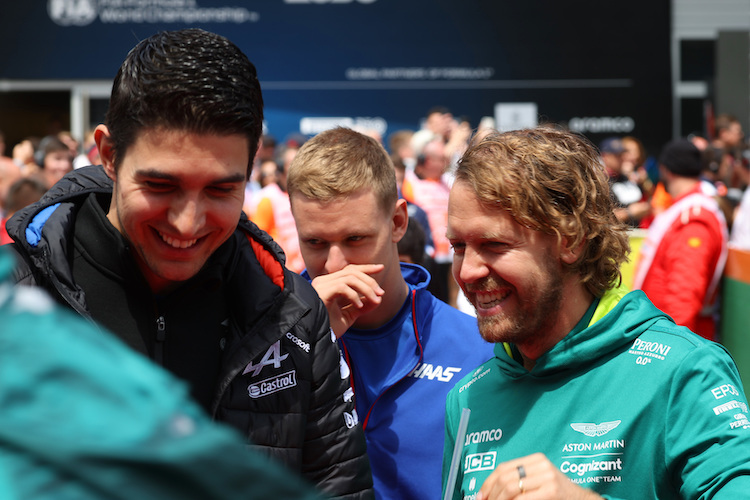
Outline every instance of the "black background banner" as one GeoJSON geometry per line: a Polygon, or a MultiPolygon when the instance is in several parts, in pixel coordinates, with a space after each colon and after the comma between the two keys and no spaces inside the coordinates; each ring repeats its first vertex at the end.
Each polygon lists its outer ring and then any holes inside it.
{"type": "Polygon", "coordinates": [[[268,132],[280,139],[297,130],[312,133],[332,123],[378,129],[384,136],[401,128],[416,129],[429,107],[445,105],[457,116],[466,116],[475,127],[483,116],[494,116],[497,104],[534,103],[539,120],[568,124],[597,141],[609,135],[636,135],[654,150],[671,136],[670,18],[669,3],[638,0],[624,2],[531,0],[525,2],[499,0],[36,0],[32,2],[13,0],[3,2],[0,18],[0,80],[112,80],[122,60],[136,42],[158,31],[196,26],[225,35],[238,45],[257,66],[265,100],[268,132]]]}

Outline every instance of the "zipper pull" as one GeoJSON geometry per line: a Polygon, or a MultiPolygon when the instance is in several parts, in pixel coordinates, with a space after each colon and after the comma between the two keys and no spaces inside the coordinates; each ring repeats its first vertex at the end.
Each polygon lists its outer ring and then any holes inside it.
{"type": "Polygon", "coordinates": [[[154,357],[154,361],[159,365],[163,366],[164,362],[164,342],[166,339],[166,324],[165,320],[163,316],[159,316],[156,321],[157,329],[153,351],[154,357]]]}
{"type": "Polygon", "coordinates": [[[156,321],[157,323],[157,333],[156,338],[157,342],[164,342],[166,338],[166,327],[165,320],[163,316],[159,316],[156,321]]]}

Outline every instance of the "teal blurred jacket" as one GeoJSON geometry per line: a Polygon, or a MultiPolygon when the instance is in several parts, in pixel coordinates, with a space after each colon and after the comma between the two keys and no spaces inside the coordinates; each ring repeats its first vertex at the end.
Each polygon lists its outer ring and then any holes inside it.
{"type": "Polygon", "coordinates": [[[192,499],[319,498],[313,490],[289,472],[247,448],[242,438],[229,428],[212,422],[189,397],[186,386],[168,373],[71,312],[58,307],[40,288],[16,287],[9,281],[14,259],[0,249],[0,496],[3,500],[72,499],[192,499]]]}

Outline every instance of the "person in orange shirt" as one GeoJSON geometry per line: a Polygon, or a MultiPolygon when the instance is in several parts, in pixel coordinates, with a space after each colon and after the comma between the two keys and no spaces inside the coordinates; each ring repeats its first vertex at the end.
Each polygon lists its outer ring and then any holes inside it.
{"type": "Polygon", "coordinates": [[[286,256],[286,267],[299,274],[306,268],[300,250],[296,225],[292,213],[288,194],[286,190],[286,178],[289,167],[297,152],[297,148],[289,147],[283,154],[284,169],[278,176],[277,182],[268,184],[258,192],[257,198],[258,202],[250,218],[258,227],[268,233],[281,247],[286,256]]]}

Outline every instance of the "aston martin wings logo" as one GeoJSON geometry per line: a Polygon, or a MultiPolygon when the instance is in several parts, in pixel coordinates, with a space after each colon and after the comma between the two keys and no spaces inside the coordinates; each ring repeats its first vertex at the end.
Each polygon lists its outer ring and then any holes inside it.
{"type": "Polygon", "coordinates": [[[617,421],[604,422],[599,424],[589,423],[571,423],[570,425],[574,430],[583,434],[589,437],[593,437],[605,435],[610,431],[618,426],[621,422],[621,420],[615,420],[617,421]]]}

